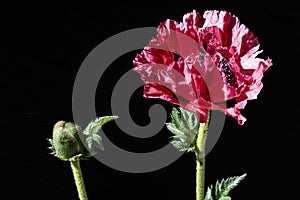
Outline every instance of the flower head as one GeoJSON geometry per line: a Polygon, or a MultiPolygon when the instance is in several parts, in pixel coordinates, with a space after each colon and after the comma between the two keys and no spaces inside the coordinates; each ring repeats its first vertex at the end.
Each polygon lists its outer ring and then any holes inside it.
{"type": "Polygon", "coordinates": [[[183,21],[179,23],[173,20],[169,19],[161,23],[157,29],[158,34],[149,43],[140,54],[138,54],[133,62],[135,67],[134,70],[139,73],[145,83],[144,90],[144,96],[148,98],[158,98],[182,107],[197,114],[201,122],[205,122],[207,118],[207,114],[209,109],[222,111],[237,120],[241,126],[247,119],[241,114],[240,110],[244,108],[248,100],[256,99],[263,86],[261,81],[264,73],[272,64],[271,59],[265,59],[257,58],[257,55],[261,53],[258,40],[253,33],[240,22],[237,17],[226,11],[206,11],[202,18],[196,10],[183,16],[183,21]],[[226,108],[226,102],[232,99],[235,103],[232,107],[226,108]],[[180,56],[176,60],[176,54],[180,56]]]}

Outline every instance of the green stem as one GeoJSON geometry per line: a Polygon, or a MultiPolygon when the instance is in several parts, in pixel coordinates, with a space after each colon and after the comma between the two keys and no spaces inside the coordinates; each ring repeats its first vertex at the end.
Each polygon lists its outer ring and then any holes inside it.
{"type": "Polygon", "coordinates": [[[204,158],[198,159],[200,158],[196,159],[196,165],[197,163],[196,172],[196,199],[199,200],[203,200],[204,198],[204,183],[205,167],[205,160],[204,158]]]}
{"type": "Polygon", "coordinates": [[[205,145],[208,131],[210,116],[210,111],[208,111],[208,117],[206,123],[200,123],[200,126],[198,132],[196,144],[197,149],[196,152],[196,200],[204,200],[204,193],[205,173],[205,145]]]}
{"type": "Polygon", "coordinates": [[[69,161],[71,162],[71,166],[75,182],[77,188],[78,194],[80,200],[87,200],[87,194],[86,192],[83,178],[80,166],[80,160],[81,159],[77,158],[73,161],[69,161]]]}

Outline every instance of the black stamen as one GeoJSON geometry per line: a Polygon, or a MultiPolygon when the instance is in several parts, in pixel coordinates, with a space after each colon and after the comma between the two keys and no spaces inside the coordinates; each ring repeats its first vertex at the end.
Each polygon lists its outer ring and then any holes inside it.
{"type": "Polygon", "coordinates": [[[219,62],[219,65],[218,66],[222,68],[226,78],[227,83],[232,86],[236,86],[236,79],[235,75],[231,70],[226,59],[222,58],[219,62]]]}
{"type": "Polygon", "coordinates": [[[174,54],[174,60],[177,61],[181,56],[179,54],[175,53],[174,54]]]}

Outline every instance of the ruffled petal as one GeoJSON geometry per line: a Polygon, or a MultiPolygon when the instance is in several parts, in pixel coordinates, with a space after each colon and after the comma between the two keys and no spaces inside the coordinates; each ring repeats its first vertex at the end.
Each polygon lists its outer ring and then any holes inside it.
{"type": "Polygon", "coordinates": [[[158,84],[154,83],[147,83],[144,87],[144,97],[149,98],[159,98],[159,99],[167,101],[173,104],[179,105],[179,102],[175,97],[172,92],[169,91],[169,90],[162,86],[158,84]]]}
{"type": "Polygon", "coordinates": [[[183,16],[183,23],[184,23],[189,27],[194,27],[198,28],[203,26],[204,22],[204,20],[196,10],[194,10],[190,13],[188,13],[183,16]]]}
{"type": "Polygon", "coordinates": [[[226,109],[226,110],[225,114],[232,117],[237,120],[237,121],[239,125],[243,125],[246,120],[246,118],[241,114],[240,109],[243,109],[245,106],[247,102],[248,101],[243,101],[238,103],[234,105],[234,107],[226,109]]]}
{"type": "Polygon", "coordinates": [[[230,13],[225,11],[206,11],[202,17],[194,10],[184,16],[183,21],[179,23],[173,20],[169,19],[161,23],[157,29],[157,37],[153,38],[140,54],[137,55],[133,62],[135,67],[134,70],[140,74],[142,79],[145,83],[144,96],[148,98],[158,98],[180,106],[190,111],[195,112],[202,122],[206,121],[208,109],[215,110],[219,110],[236,119],[241,126],[247,119],[241,114],[240,110],[244,108],[248,100],[256,99],[263,86],[262,80],[264,72],[273,64],[270,58],[266,60],[256,57],[263,51],[259,49],[259,44],[258,40],[248,28],[241,24],[238,18],[230,13]],[[233,100],[237,103],[232,107],[226,109],[226,101],[233,100]],[[176,61],[174,53],[180,55],[176,61]]]}

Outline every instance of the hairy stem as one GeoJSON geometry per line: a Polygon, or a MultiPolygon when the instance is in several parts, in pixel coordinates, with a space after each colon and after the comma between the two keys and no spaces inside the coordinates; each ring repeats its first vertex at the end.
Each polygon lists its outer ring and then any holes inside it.
{"type": "Polygon", "coordinates": [[[81,159],[77,158],[73,161],[69,161],[71,162],[71,166],[75,182],[77,188],[78,194],[80,200],[88,200],[86,192],[83,178],[80,166],[80,160],[81,159]]]}
{"type": "Polygon", "coordinates": [[[206,123],[200,123],[200,125],[197,137],[196,146],[197,147],[196,154],[196,200],[204,200],[204,194],[205,174],[205,145],[208,131],[210,116],[210,111],[208,111],[208,117],[206,123]]]}
{"type": "Polygon", "coordinates": [[[196,159],[196,177],[196,199],[199,200],[203,200],[204,198],[204,183],[205,167],[205,159],[203,158],[199,158],[201,159],[196,159]]]}

